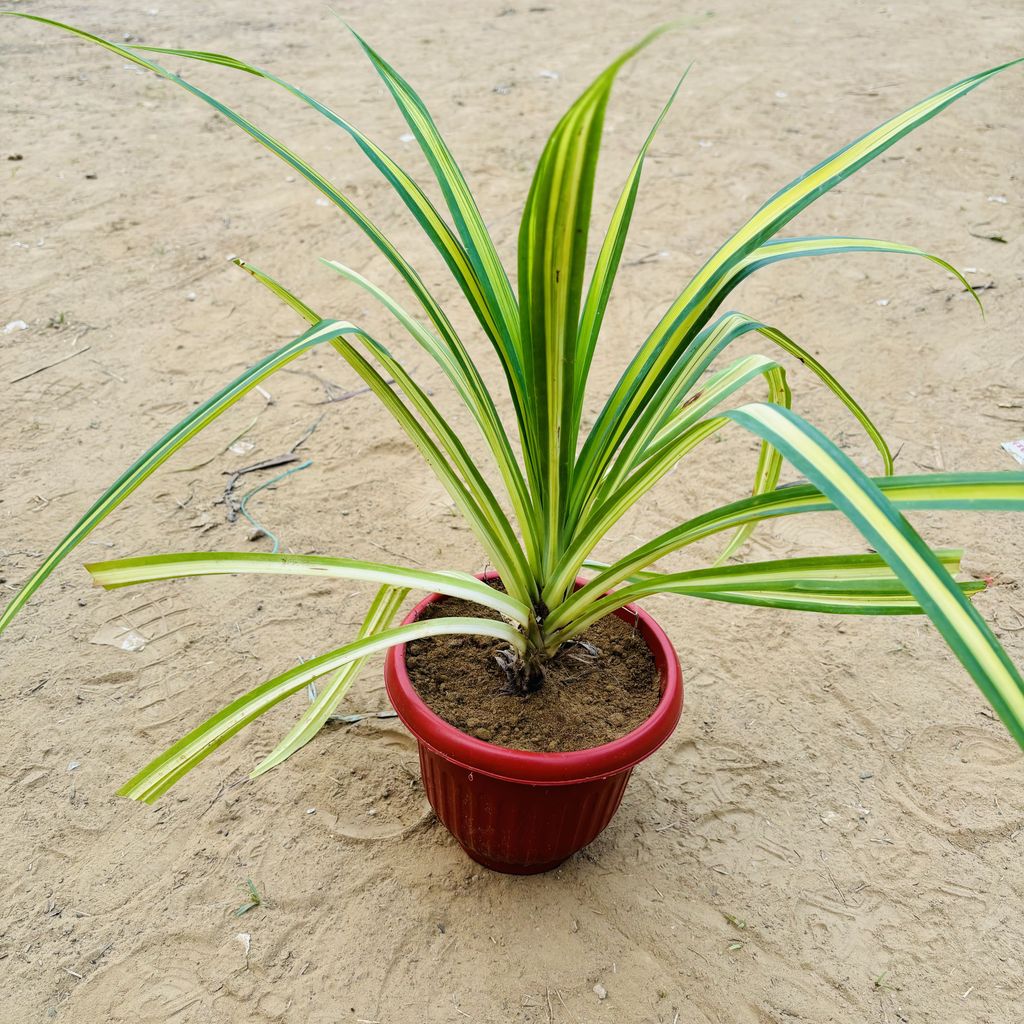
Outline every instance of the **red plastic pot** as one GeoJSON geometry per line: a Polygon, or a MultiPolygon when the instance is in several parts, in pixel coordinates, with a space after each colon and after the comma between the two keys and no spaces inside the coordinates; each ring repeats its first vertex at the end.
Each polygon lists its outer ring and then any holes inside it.
{"type": "MultiPolygon", "coordinates": [[[[635,606],[626,606],[614,614],[637,626],[653,655],[660,677],[661,699],[655,711],[643,724],[615,741],[581,751],[554,753],[524,751],[500,747],[465,734],[438,717],[418,695],[405,668],[405,644],[390,648],[384,665],[387,694],[400,719],[417,739],[424,790],[433,810],[471,858],[492,870],[515,874],[531,874],[550,870],[591,842],[610,823],[619,806],[633,768],[660,747],[671,735],[682,713],[683,689],[679,660],[666,635],[651,616],[635,606]]],[[[435,593],[418,604],[403,622],[414,623],[429,604],[441,598],[435,593]]]]}

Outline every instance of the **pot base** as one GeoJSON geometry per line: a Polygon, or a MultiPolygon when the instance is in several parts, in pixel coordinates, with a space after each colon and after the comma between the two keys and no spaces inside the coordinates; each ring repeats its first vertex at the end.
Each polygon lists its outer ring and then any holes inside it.
{"type": "Polygon", "coordinates": [[[565,863],[568,857],[555,860],[548,863],[533,865],[512,865],[492,860],[482,855],[477,855],[462,845],[463,850],[473,861],[490,870],[495,872],[514,875],[530,875],[543,873],[553,870],[565,863]]]}

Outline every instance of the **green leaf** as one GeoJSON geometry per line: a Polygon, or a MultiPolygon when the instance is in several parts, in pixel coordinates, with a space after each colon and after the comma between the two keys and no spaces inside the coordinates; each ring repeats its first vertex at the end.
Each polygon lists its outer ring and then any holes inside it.
{"type": "Polygon", "coordinates": [[[325,265],[362,287],[394,315],[415,340],[432,356],[448,377],[475,419],[499,469],[523,532],[528,563],[539,571],[539,525],[525,481],[493,401],[478,371],[471,361],[466,364],[453,358],[447,346],[420,324],[387,293],[354,270],[337,261],[324,260],[325,265]]]}
{"type": "MultiPolygon", "coordinates": [[[[892,454],[880,431],[853,397],[826,368],[807,351],[777,329],[741,313],[731,311],[723,314],[700,332],[674,363],[666,377],[648,399],[634,426],[625,439],[616,459],[619,479],[623,468],[634,469],[654,434],[690,395],[701,376],[719,354],[731,344],[752,331],[758,332],[784,351],[796,358],[820,379],[841,401],[862,426],[881,455],[885,473],[891,473],[893,468],[892,454]]],[[[599,478],[591,483],[591,493],[587,495],[581,477],[580,486],[575,492],[571,511],[572,521],[576,521],[582,509],[593,504],[593,491],[605,480],[599,478]]]]}
{"type": "MultiPolygon", "coordinates": [[[[521,384],[521,368],[517,348],[506,349],[510,338],[516,335],[503,320],[505,312],[496,301],[494,289],[481,281],[477,267],[445,221],[416,182],[386,153],[353,124],[299,88],[266,70],[226,55],[201,51],[134,45],[132,51],[158,53],[230,67],[267,80],[283,88],[349,134],[374,166],[378,169],[413,215],[434,247],[441,254],[491,342],[510,378],[509,386],[515,396],[521,384]]],[[[472,369],[472,363],[453,331],[445,338],[464,371],[472,369]]]]}
{"type": "MultiPolygon", "coordinates": [[[[564,642],[615,609],[654,594],[669,593],[742,604],[826,613],[872,615],[921,614],[925,611],[882,557],[876,554],[818,556],[757,562],[672,573],[642,572],[629,576],[628,585],[592,603],[583,615],[558,632],[551,640],[564,642]]],[[[961,550],[945,550],[932,553],[950,575],[960,572],[961,550]]],[[[964,596],[972,596],[986,588],[983,580],[956,583],[964,596]]],[[[599,563],[587,562],[587,568],[607,568],[599,563]]]]}
{"type": "MultiPolygon", "coordinates": [[[[898,580],[896,573],[885,559],[876,553],[809,556],[753,562],[727,566],[715,566],[676,573],[640,571],[627,578],[630,585],[672,581],[722,589],[744,588],[755,585],[759,588],[780,586],[795,587],[805,583],[852,582],[867,583],[898,580]]],[[[932,553],[952,577],[961,572],[963,549],[937,549],[932,553]]],[[[607,564],[587,559],[585,569],[602,571],[608,568],[607,564]]],[[[979,589],[986,585],[978,580],[979,589]]]]}
{"type": "Polygon", "coordinates": [[[545,567],[551,567],[560,552],[561,536],[572,463],[575,456],[574,416],[580,402],[576,369],[581,300],[594,181],[606,107],[615,77],[623,65],[664,31],[659,28],[610,64],[572,105],[551,134],[537,166],[521,222],[518,251],[521,337],[526,381],[534,412],[536,452],[545,520],[545,567]]]}
{"type": "Polygon", "coordinates": [[[151,804],[216,749],[252,721],[311,682],[350,663],[398,644],[424,637],[452,634],[464,634],[490,636],[508,642],[521,652],[523,648],[523,635],[512,626],[496,620],[454,617],[421,621],[368,635],[302,664],[266,682],[235,700],[161,754],[118,790],[119,795],[151,804]]]}
{"type": "MultiPolygon", "coordinates": [[[[828,370],[805,349],[795,343],[781,331],[738,313],[728,313],[723,319],[729,326],[728,332],[735,331],[723,344],[728,344],[737,337],[750,330],[756,330],[784,351],[795,357],[821,380],[839,399],[860,424],[882,457],[884,473],[891,474],[894,468],[894,457],[881,432],[860,405],[828,370]]],[[[781,456],[766,442],[762,442],[758,465],[752,492],[754,496],[768,492],[777,485],[781,469],[781,456]]],[[[727,545],[717,560],[718,565],[723,563],[744,545],[758,525],[752,521],[740,528],[727,545]]],[[[694,348],[699,350],[701,336],[697,337],[694,348]]]]}
{"type": "MultiPolygon", "coordinates": [[[[438,332],[455,353],[465,352],[446,314],[426,287],[418,274],[371,219],[348,197],[317,171],[274,137],[256,126],[213,97],[184,79],[134,51],[69,25],[36,15],[19,12],[0,12],[58,28],[98,45],[135,64],[183,88],[210,106],[293,169],[317,189],[363,231],[409,286],[438,332]]],[[[219,63],[265,77],[264,73],[235,59],[214,54],[202,54],[198,51],[167,51],[199,59],[219,58],[213,63],[219,63]]],[[[517,406],[517,414],[525,415],[517,406]]],[[[526,424],[521,419],[521,430],[526,424]]]]}
{"type": "Polygon", "coordinates": [[[0,633],[4,630],[32,595],[67,555],[101,522],[168,458],[249,391],[279,369],[313,346],[331,341],[345,334],[359,333],[359,329],[352,324],[336,321],[322,321],[300,336],[254,365],[186,417],[129,467],[100,497],[37,569],[0,615],[0,633]]]}
{"type": "Polygon", "coordinates": [[[637,196],[642,172],[647,153],[661,124],[668,113],[690,69],[688,68],[676,86],[652,127],[633,164],[614,211],[597,259],[584,302],[577,334],[578,352],[575,365],[574,408],[571,435],[575,442],[579,430],[587,379],[614,281],[618,271],[637,196]]]}
{"type": "MultiPolygon", "coordinates": [[[[610,476],[620,481],[626,467],[632,466],[653,430],[658,429],[674,405],[695,381],[697,375],[723,347],[748,329],[756,329],[809,365],[808,354],[774,328],[746,326],[735,314],[721,318],[715,327],[692,337],[732,288],[756,269],[787,259],[817,255],[868,251],[921,256],[949,271],[974,294],[964,276],[945,260],[909,245],[866,238],[819,236],[776,240],[760,246],[734,264],[713,287],[694,288],[698,275],[657,327],[618,383],[637,373],[630,401],[611,416],[609,412],[616,395],[610,397],[580,455],[569,515],[572,522],[594,503],[594,493],[613,453],[632,427],[610,476]],[[634,370],[638,361],[645,363],[641,370],[634,370]],[[604,447],[595,439],[604,434],[604,447]],[[689,295],[688,301],[677,311],[680,302],[689,295]]],[[[883,455],[886,472],[892,472],[892,458],[884,439],[858,405],[818,363],[816,371],[857,417],[883,455]]],[[[761,494],[778,480],[779,460],[763,445],[754,491],[761,494]]],[[[751,527],[739,532],[722,557],[726,557],[749,537],[751,527]]],[[[600,482],[601,494],[607,493],[607,480],[600,482]]]]}
{"type": "MultiPolygon", "coordinates": [[[[837,507],[828,496],[812,484],[796,484],[709,510],[666,531],[609,565],[550,614],[545,624],[550,631],[559,629],[583,614],[583,609],[613,587],[666,556],[691,544],[724,531],[773,518],[812,512],[835,511],[837,507]]],[[[910,510],[1024,511],[1024,473],[948,473],[874,478],[872,482],[895,508],[910,510]]]]}
{"type": "Polygon", "coordinates": [[[510,592],[525,600],[534,592],[532,574],[507,516],[458,436],[438,411],[430,399],[386,348],[364,332],[358,337],[396,380],[409,401],[430,427],[440,443],[439,448],[366,360],[349,344],[342,352],[343,357],[370,386],[401,425],[435,473],[471,526],[510,592]],[[449,457],[461,475],[461,479],[448,464],[449,457]]]}
{"type": "Polygon", "coordinates": [[[760,258],[752,255],[806,207],[946,107],[998,73],[1022,61],[1024,57],[981,72],[936,93],[845,146],[776,193],[708,260],[672,305],[626,369],[598,417],[577,462],[577,488],[588,494],[607,462],[680,351],[684,350],[726,295],[760,258]]]}
{"type": "Polygon", "coordinates": [[[994,635],[913,528],[871,480],[851,460],[816,429],[789,410],[773,405],[755,404],[731,411],[729,417],[771,443],[834,503],[887,562],[924,609],[954,653],[958,657],[1019,744],[1024,748],[1024,681],[994,635]]]}
{"type": "Polygon", "coordinates": [[[567,593],[585,559],[611,527],[687,454],[728,422],[722,417],[703,419],[707,414],[745,384],[760,376],[767,378],[770,399],[788,404],[790,395],[784,372],[779,364],[762,356],[754,355],[739,360],[710,379],[702,390],[673,413],[661,432],[652,439],[649,450],[632,466],[617,464],[603,483],[589,510],[573,535],[571,544],[552,573],[543,595],[549,609],[557,609],[562,595],[567,593]]]}
{"type": "MultiPolygon", "coordinates": [[[[519,355],[518,311],[515,296],[473,196],[463,175],[422,100],[405,80],[357,33],[348,26],[389,90],[430,165],[483,287],[488,295],[490,307],[495,311],[507,348],[504,354],[511,359],[519,355]]],[[[522,369],[517,360],[509,367],[518,383],[523,383],[522,369]]]]}
{"type": "Polygon", "coordinates": [[[469,574],[455,571],[434,572],[367,561],[311,555],[230,552],[230,551],[158,554],[90,563],[85,566],[96,584],[108,590],[163,580],[212,575],[243,574],[318,576],[384,584],[395,589],[415,589],[461,598],[495,610],[516,623],[524,626],[528,613],[527,606],[469,574]]]}
{"type": "Polygon", "coordinates": [[[953,265],[940,257],[913,246],[889,241],[859,237],[829,236],[810,236],[778,239],[767,242],[735,264],[727,283],[713,293],[716,304],[730,291],[756,270],[788,259],[860,252],[868,252],[917,256],[931,261],[957,279],[976,302],[980,311],[984,314],[984,308],[980,297],[963,274],[953,265]]]}
{"type": "MultiPolygon", "coordinates": [[[[256,778],[280,764],[317,735],[365,665],[366,657],[348,663],[338,671],[310,705],[293,728],[271,753],[251,773],[250,778],[256,778]]],[[[370,607],[359,632],[359,639],[378,635],[390,626],[408,592],[404,589],[383,585],[370,607]]]]}
{"type": "MultiPolygon", "coordinates": [[[[511,592],[526,600],[534,591],[532,573],[507,517],[461,441],[424,392],[386,348],[362,330],[354,335],[392,375],[415,409],[432,429],[440,444],[435,443],[386,381],[352,345],[345,341],[333,341],[335,349],[367,384],[373,393],[396,420],[415,445],[466,519],[511,592]],[[449,458],[459,472],[449,465],[449,458]]],[[[296,308],[309,309],[281,285],[250,264],[245,264],[246,271],[296,308]]]]}

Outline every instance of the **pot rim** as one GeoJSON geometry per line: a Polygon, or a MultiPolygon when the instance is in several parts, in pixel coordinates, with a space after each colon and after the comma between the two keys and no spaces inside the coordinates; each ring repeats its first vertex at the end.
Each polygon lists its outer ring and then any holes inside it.
{"type": "MultiPolygon", "coordinates": [[[[540,785],[563,785],[598,780],[630,769],[651,755],[672,735],[682,711],[683,686],[678,657],[666,634],[650,614],[632,604],[614,611],[617,617],[637,625],[655,660],[661,682],[661,696],[657,708],[643,723],[621,737],[595,747],[569,752],[537,752],[503,747],[475,738],[447,723],[426,704],[415,690],[405,666],[405,644],[395,645],[386,653],[385,680],[388,697],[402,722],[422,744],[449,761],[468,770],[512,782],[540,785]]],[[[403,620],[403,625],[415,622],[426,607],[442,597],[435,593],[421,600],[403,620]]],[[[476,574],[482,580],[498,579],[497,572],[476,574]]]]}

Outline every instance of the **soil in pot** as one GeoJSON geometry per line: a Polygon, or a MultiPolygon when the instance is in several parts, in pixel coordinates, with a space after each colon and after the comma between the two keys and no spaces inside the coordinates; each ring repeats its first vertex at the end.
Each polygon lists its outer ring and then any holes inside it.
{"type": "MultiPolygon", "coordinates": [[[[611,615],[589,627],[582,638],[585,644],[566,645],[548,664],[544,686],[529,694],[510,693],[507,678],[494,656],[506,645],[494,638],[458,635],[425,638],[408,643],[406,650],[406,668],[417,693],[438,716],[459,730],[506,748],[546,752],[582,750],[612,741],[642,724],[654,712],[659,700],[659,679],[653,658],[642,636],[628,622],[611,615]]],[[[497,613],[460,599],[447,597],[429,604],[422,617],[467,616],[499,618],[497,613]]]]}

